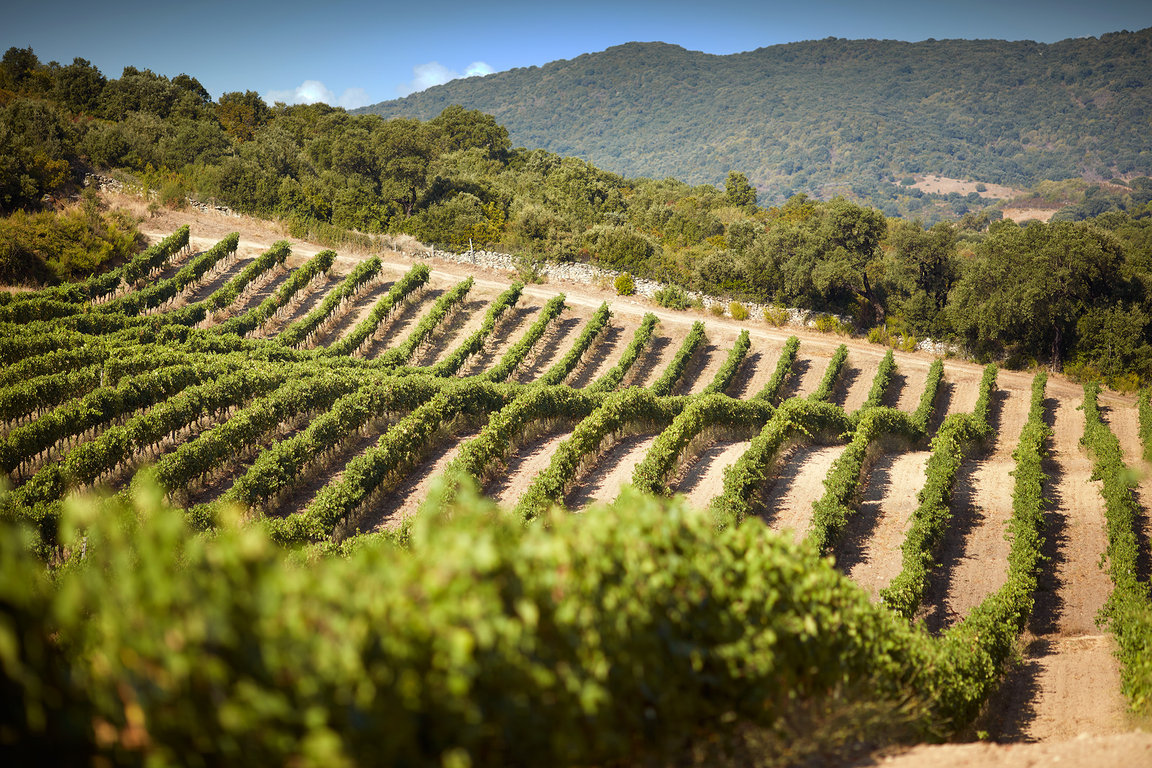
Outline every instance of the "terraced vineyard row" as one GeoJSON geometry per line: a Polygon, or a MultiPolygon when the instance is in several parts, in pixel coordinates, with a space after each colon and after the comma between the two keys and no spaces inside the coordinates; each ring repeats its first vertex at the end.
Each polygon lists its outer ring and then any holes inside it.
{"type": "Polygon", "coordinates": [[[374,257],[337,276],[332,252],[320,252],[290,270],[288,243],[238,257],[238,236],[193,254],[183,229],[113,275],[69,288],[2,296],[0,468],[14,484],[2,502],[3,515],[33,525],[42,555],[52,558],[63,502],[70,493],[104,485],[126,497],[154,482],[198,530],[213,530],[237,508],[281,545],[345,551],[377,538],[405,542],[409,521],[434,487],[441,503],[474,486],[525,521],[539,520],[557,505],[573,510],[619,498],[627,484],[654,495],[682,494],[723,532],[753,519],[800,542],[808,554],[833,555],[839,571],[897,616],[923,620],[922,635],[897,637],[937,660],[930,696],[935,716],[959,728],[984,711],[998,737],[1040,739],[1126,729],[1122,689],[1136,706],[1150,693],[1148,569],[1149,488],[1126,489],[1124,467],[1141,467],[1150,447],[1141,441],[1135,404],[1111,396],[1095,415],[1102,395],[1035,377],[764,332],[626,311],[541,290],[437,273],[421,262],[403,269],[374,257]],[[1098,674],[1090,722],[1059,693],[1078,668],[1098,674]],[[1112,661],[1113,640],[1092,623],[1102,609],[1122,642],[1121,667],[1112,661]],[[1002,687],[998,676],[1022,635],[1027,657],[1002,687]],[[1096,471],[1080,446],[1084,401],[1096,471]]]}

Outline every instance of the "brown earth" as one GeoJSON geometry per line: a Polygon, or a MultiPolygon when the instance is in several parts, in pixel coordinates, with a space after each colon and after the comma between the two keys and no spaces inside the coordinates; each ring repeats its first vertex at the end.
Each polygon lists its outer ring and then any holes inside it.
{"type": "Polygon", "coordinates": [[[824,495],[824,479],[835,460],[845,451],[847,445],[822,446],[814,445],[797,447],[786,460],[767,495],[762,516],[775,531],[792,531],[798,542],[805,536],[811,521],[813,504],[824,495]]]}
{"type": "Polygon", "coordinates": [[[674,492],[685,495],[689,504],[697,508],[706,508],[712,500],[723,492],[723,481],[724,471],[738,460],[750,445],[750,441],[733,442],[717,444],[702,452],[684,474],[682,478],[671,487],[674,492]]]}

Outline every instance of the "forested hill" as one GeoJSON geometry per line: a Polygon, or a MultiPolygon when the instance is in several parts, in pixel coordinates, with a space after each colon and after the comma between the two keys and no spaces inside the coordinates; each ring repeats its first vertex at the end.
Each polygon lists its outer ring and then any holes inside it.
{"type": "Polygon", "coordinates": [[[513,143],[581,157],[626,176],[675,177],[692,182],[720,183],[731,168],[744,172],[772,200],[800,190],[823,197],[846,191],[879,203],[898,191],[898,181],[907,174],[925,173],[1026,187],[1042,179],[1101,178],[1152,172],[1147,129],[1152,113],[1152,28],[1148,29],[1053,43],[953,40],[917,42],[830,39],[773,46],[724,57],[659,43],[631,43],[573,59],[456,81],[360,110],[388,116],[434,117],[451,103],[487,112],[508,129],[513,143]]]}

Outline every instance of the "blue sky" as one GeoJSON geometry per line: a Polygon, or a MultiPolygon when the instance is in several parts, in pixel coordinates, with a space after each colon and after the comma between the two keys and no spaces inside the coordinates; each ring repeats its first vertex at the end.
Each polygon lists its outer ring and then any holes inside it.
{"type": "Polygon", "coordinates": [[[223,2],[219,0],[107,0],[60,0],[37,3],[25,2],[0,14],[0,46],[32,46],[42,61],[69,63],[76,56],[88,59],[112,78],[128,64],[171,76],[185,72],[198,78],[215,98],[227,91],[253,89],[270,99],[292,102],[320,100],[352,107],[384,100],[460,75],[543,64],[635,40],[671,42],[690,49],[723,54],[788,42],[828,37],[921,40],[928,38],[988,38],[1047,41],[1152,27],[1152,4],[1146,0],[1040,2],[1036,0],[945,2],[897,0],[793,0],[615,1],[481,0],[337,1],[223,2]]]}

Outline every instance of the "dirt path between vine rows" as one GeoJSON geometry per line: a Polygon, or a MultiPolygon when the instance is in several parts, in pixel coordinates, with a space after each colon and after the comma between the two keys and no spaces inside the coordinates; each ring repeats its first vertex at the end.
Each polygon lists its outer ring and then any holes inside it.
{"type": "Polygon", "coordinates": [[[767,494],[763,511],[760,515],[771,528],[779,532],[791,531],[798,542],[803,539],[810,525],[813,505],[824,494],[824,480],[833,463],[846,449],[846,445],[806,445],[796,447],[786,459],[767,494]]]}
{"type": "Polygon", "coordinates": [[[537,475],[548,467],[558,446],[571,435],[571,429],[548,433],[529,442],[513,452],[508,461],[505,471],[485,489],[485,494],[494,499],[502,506],[509,509],[515,506],[537,475]]]}
{"type": "Polygon", "coordinates": [[[964,617],[988,595],[1003,585],[1007,577],[1009,546],[1006,536],[1012,515],[1015,461],[1012,454],[1019,443],[1020,433],[1027,420],[1031,390],[1015,384],[1009,387],[998,386],[992,397],[989,416],[993,434],[991,443],[968,457],[960,467],[951,499],[952,516],[936,558],[938,565],[932,574],[922,613],[930,631],[939,632],[964,617]]]}
{"type": "Polygon", "coordinates": [[[750,440],[749,441],[722,442],[710,447],[699,455],[694,463],[687,467],[681,479],[671,486],[674,492],[686,495],[688,504],[697,508],[706,508],[712,500],[723,492],[724,471],[730,466],[736,463],[751,444],[750,440]]]}
{"type": "Polygon", "coordinates": [[[1095,617],[1113,588],[1110,578],[1098,565],[1107,544],[1103,504],[1099,481],[1091,481],[1091,462],[1078,444],[1084,425],[1080,399],[1050,398],[1046,403],[1054,433],[1051,456],[1045,468],[1050,479],[1044,495],[1053,502],[1047,520],[1045,553],[1050,559],[1042,573],[1032,620],[1024,638],[1024,662],[1011,671],[989,706],[987,730],[996,741],[1060,741],[1086,734],[1097,736],[1119,733],[1133,728],[1120,690],[1119,665],[1113,654],[1114,640],[1095,625],[1095,617]]]}
{"type": "Polygon", "coordinates": [[[882,356],[878,355],[869,355],[859,352],[853,352],[848,358],[838,378],[830,401],[844,409],[846,413],[851,414],[858,410],[866,401],[879,366],[882,356]]]}
{"type": "Polygon", "coordinates": [[[727,394],[735,398],[750,399],[754,397],[767,385],[775,371],[784,344],[768,340],[754,339],[748,354],[727,390],[727,394]]]}
{"type": "Polygon", "coordinates": [[[927,381],[927,377],[930,364],[924,361],[908,356],[896,356],[896,370],[894,374],[888,391],[883,401],[885,405],[907,412],[913,412],[917,409],[927,381]]]}
{"type": "Polygon", "coordinates": [[[835,553],[838,568],[877,599],[880,591],[900,572],[902,565],[902,545],[917,503],[917,495],[925,482],[925,465],[930,454],[927,450],[881,454],[866,477],[866,484],[862,491],[862,501],[856,514],[849,519],[835,553]]]}
{"type": "Polygon", "coordinates": [[[624,485],[631,483],[634,469],[644,458],[658,436],[654,434],[630,436],[622,439],[605,452],[581,477],[574,488],[567,494],[565,505],[568,509],[577,510],[596,502],[608,503],[613,501],[619,494],[624,485]]]}

